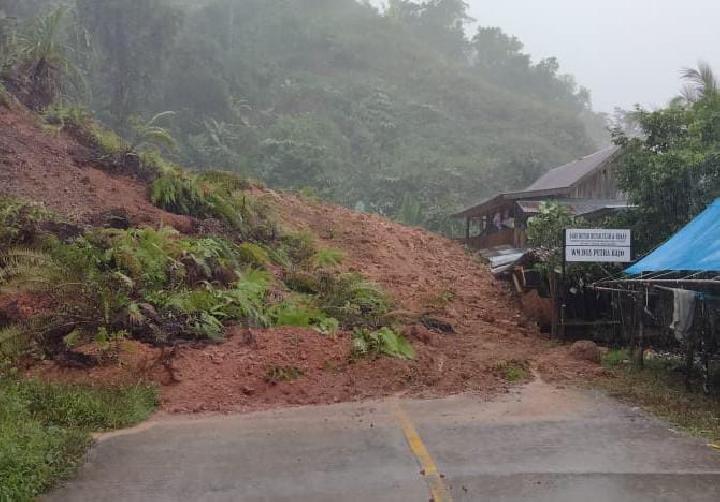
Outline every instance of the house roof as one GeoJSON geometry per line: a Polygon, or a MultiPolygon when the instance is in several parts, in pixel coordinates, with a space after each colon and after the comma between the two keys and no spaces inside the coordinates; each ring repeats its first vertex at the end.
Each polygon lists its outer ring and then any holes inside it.
{"type": "Polygon", "coordinates": [[[652,253],[647,256],[629,268],[625,272],[632,275],[648,272],[682,271],[687,272],[720,272],[720,199],[717,199],[703,212],[652,253]]]}
{"type": "Polygon", "coordinates": [[[618,146],[611,146],[562,166],[552,169],[542,176],[535,182],[522,191],[502,193],[486,200],[475,206],[453,215],[453,217],[473,217],[482,215],[504,206],[510,201],[543,197],[568,195],[575,186],[579,184],[582,180],[604,166],[613,159],[619,150],[618,146]]]}
{"type": "Polygon", "coordinates": [[[549,171],[523,191],[528,192],[539,190],[550,190],[573,187],[580,182],[584,178],[603,166],[616,155],[619,149],[617,146],[612,146],[562,166],[553,169],[549,171]]]}

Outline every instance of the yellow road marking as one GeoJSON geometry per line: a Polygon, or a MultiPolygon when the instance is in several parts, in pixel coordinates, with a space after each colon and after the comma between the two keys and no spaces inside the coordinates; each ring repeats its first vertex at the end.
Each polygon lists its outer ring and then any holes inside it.
{"type": "Polygon", "coordinates": [[[418,460],[422,468],[434,502],[452,502],[452,498],[439,473],[436,465],[416,429],[413,423],[405,411],[401,406],[398,400],[393,400],[392,405],[393,412],[401,427],[411,450],[418,460]]]}

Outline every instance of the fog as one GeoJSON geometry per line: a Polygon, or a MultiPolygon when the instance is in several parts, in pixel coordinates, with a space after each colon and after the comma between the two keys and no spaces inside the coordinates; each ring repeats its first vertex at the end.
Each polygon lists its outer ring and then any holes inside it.
{"type": "Polygon", "coordinates": [[[650,107],[663,106],[681,87],[679,72],[683,67],[695,65],[700,59],[720,67],[720,31],[711,20],[720,16],[720,3],[716,0],[615,0],[594,1],[572,0],[506,0],[502,1],[468,0],[472,15],[481,25],[495,25],[521,39],[535,60],[548,56],[558,56],[563,72],[574,74],[580,83],[591,89],[595,110],[610,111],[617,106],[628,108],[637,103],[650,107]]]}

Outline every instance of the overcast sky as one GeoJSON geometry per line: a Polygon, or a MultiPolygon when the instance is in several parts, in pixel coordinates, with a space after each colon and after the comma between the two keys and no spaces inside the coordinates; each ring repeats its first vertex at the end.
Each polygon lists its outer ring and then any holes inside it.
{"type": "Polygon", "coordinates": [[[720,75],[720,29],[717,22],[720,17],[720,0],[467,0],[471,7],[471,14],[482,25],[498,26],[521,39],[534,60],[549,56],[558,56],[563,72],[573,74],[580,83],[591,89],[595,110],[611,112],[617,105],[628,109],[637,103],[650,107],[665,105],[681,88],[679,73],[684,66],[695,66],[699,59],[711,63],[720,75]]]}

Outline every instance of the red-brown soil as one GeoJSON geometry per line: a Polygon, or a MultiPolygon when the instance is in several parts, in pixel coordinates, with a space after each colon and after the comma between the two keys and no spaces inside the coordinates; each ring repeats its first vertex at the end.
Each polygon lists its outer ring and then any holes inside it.
{"type": "MultiPolygon", "coordinates": [[[[536,367],[549,379],[565,379],[595,371],[594,364],[573,360],[564,348],[553,348],[521,312],[508,287],[494,279],[485,266],[456,243],[421,229],[403,227],[380,217],[257,188],[254,194],[269,200],[283,226],[313,232],[320,246],[341,249],[347,254],[343,269],[361,272],[384,287],[394,297],[398,318],[404,319],[404,331],[417,350],[415,361],[387,359],[351,361],[349,333],[327,338],[312,330],[285,328],[249,331],[232,329],[227,341],[218,345],[181,346],[169,353],[134,342],[125,342],[118,361],[91,369],[69,369],[47,362],[33,368],[29,374],[46,378],[88,382],[103,385],[152,380],[160,385],[162,407],[169,412],[240,411],[283,405],[325,403],[372,398],[398,393],[419,397],[432,397],[467,391],[488,395],[506,390],[509,385],[504,372],[508,364],[536,367]],[[424,315],[452,327],[452,333],[432,332],[420,323],[424,315]],[[273,369],[282,373],[282,368],[300,370],[291,379],[271,378],[273,369]]],[[[148,203],[145,185],[125,176],[113,176],[86,163],[89,152],[66,136],[45,131],[27,111],[0,110],[0,193],[46,202],[47,206],[78,222],[89,223],[100,213],[119,208],[128,212],[135,223],[167,224],[182,228],[190,227],[190,220],[160,211],[148,203]]]]}
{"type": "Polygon", "coordinates": [[[101,214],[117,210],[126,212],[133,224],[169,225],[184,231],[190,230],[192,226],[191,218],[170,214],[155,207],[148,201],[147,186],[126,176],[113,175],[92,166],[91,152],[63,133],[41,125],[39,119],[26,110],[14,104],[10,109],[0,106],[0,196],[9,196],[44,202],[48,208],[66,217],[73,222],[86,224],[96,222],[101,214]]]}

